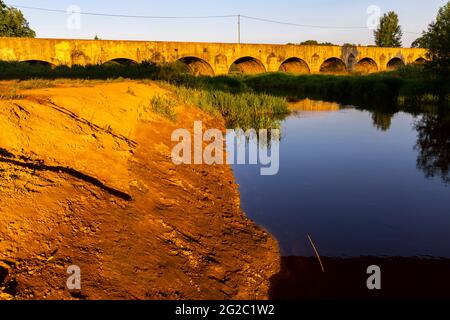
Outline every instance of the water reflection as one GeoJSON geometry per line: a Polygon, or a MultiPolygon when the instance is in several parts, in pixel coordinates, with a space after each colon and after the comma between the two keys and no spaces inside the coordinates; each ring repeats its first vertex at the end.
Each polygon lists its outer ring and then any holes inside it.
{"type": "Polygon", "coordinates": [[[446,183],[450,183],[450,114],[438,113],[436,114],[429,114],[423,115],[415,125],[418,135],[416,149],[419,153],[417,163],[418,168],[424,171],[427,178],[439,177],[446,183]]]}
{"type": "Polygon", "coordinates": [[[392,119],[394,115],[393,113],[382,112],[378,111],[373,111],[372,114],[372,118],[374,126],[378,129],[382,131],[387,131],[391,128],[392,119]]]}
{"type": "Polygon", "coordinates": [[[448,231],[450,227],[450,187],[450,116],[441,113],[416,116],[403,112],[394,113],[388,110],[366,110],[319,101],[303,100],[291,104],[295,114],[282,123],[283,136],[280,147],[280,173],[272,177],[261,177],[256,169],[249,166],[233,166],[240,189],[242,207],[251,219],[268,229],[279,242],[282,254],[281,272],[272,279],[271,299],[337,299],[341,298],[362,299],[450,298],[450,241],[448,231]],[[383,293],[369,292],[366,287],[367,267],[374,264],[383,269],[383,293]],[[313,236],[325,268],[324,274],[307,239],[307,233],[313,236]]]}
{"type": "Polygon", "coordinates": [[[338,111],[341,109],[341,105],[337,103],[314,100],[308,99],[301,99],[303,100],[293,101],[290,104],[290,109],[294,111],[311,111],[315,112],[324,111],[338,111]]]}
{"type": "Polygon", "coordinates": [[[449,124],[448,118],[442,115],[415,116],[402,112],[394,114],[388,112],[360,110],[352,107],[309,100],[295,102],[292,108],[298,112],[283,121],[280,145],[280,172],[274,177],[261,177],[257,166],[232,166],[237,182],[240,186],[242,208],[250,218],[266,228],[278,239],[283,256],[314,256],[305,235],[311,234],[320,249],[320,255],[332,257],[378,256],[382,255],[407,257],[424,255],[450,257],[450,243],[448,233],[450,229],[450,187],[439,179],[426,179],[423,172],[429,177],[439,176],[448,183],[450,163],[449,124]]]}

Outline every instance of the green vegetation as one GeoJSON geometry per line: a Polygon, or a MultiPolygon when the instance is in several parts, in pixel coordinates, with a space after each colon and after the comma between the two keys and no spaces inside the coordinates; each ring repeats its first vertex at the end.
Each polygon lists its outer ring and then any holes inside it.
{"type": "Polygon", "coordinates": [[[13,7],[7,6],[4,2],[0,0],[0,37],[35,37],[35,33],[29,26],[28,22],[24,17],[21,11],[13,7]]]}
{"type": "Polygon", "coordinates": [[[448,96],[450,92],[450,84],[442,81],[426,72],[419,66],[410,66],[397,71],[358,76],[358,75],[339,76],[329,75],[306,75],[298,76],[281,73],[266,74],[257,76],[247,77],[242,80],[249,87],[259,92],[269,92],[297,98],[302,98],[306,97],[350,104],[357,104],[380,108],[380,105],[388,105],[393,107],[407,105],[413,106],[425,103],[448,103],[448,96]]]}
{"type": "Polygon", "coordinates": [[[398,16],[395,12],[391,11],[383,15],[383,17],[380,19],[380,23],[378,27],[374,32],[375,40],[376,45],[380,47],[402,47],[402,42],[401,40],[402,36],[402,32],[401,28],[399,24],[399,20],[398,16]]]}
{"type": "Polygon", "coordinates": [[[17,93],[17,89],[15,87],[8,92],[5,93],[5,92],[0,93],[0,100],[13,100],[22,99],[23,97],[23,96],[17,93]]]}
{"type": "Polygon", "coordinates": [[[277,97],[266,94],[259,94],[251,92],[244,92],[235,94],[215,89],[210,90],[189,88],[183,86],[181,87],[176,87],[175,91],[178,97],[183,103],[195,105],[207,112],[214,114],[219,114],[223,116],[227,123],[227,127],[232,128],[242,128],[245,130],[251,128],[258,130],[265,128],[279,128],[280,124],[279,120],[283,119],[289,113],[287,100],[283,97],[277,97]]]}
{"type": "MultiPolygon", "coordinates": [[[[299,45],[309,45],[326,46],[335,46],[337,45],[329,42],[325,42],[321,43],[315,40],[307,40],[298,44],[299,45]]],[[[291,43],[287,43],[290,45],[297,45],[297,44],[291,43]]]]}
{"type": "Polygon", "coordinates": [[[155,76],[164,69],[150,63],[146,63],[130,66],[117,63],[104,65],[98,65],[80,66],[76,65],[72,67],[64,66],[53,67],[49,64],[42,64],[22,62],[10,62],[0,61],[0,75],[1,79],[8,80],[15,79],[19,80],[40,79],[99,79],[103,80],[121,77],[135,79],[144,79],[155,76]]]}
{"type": "Polygon", "coordinates": [[[438,72],[442,76],[446,78],[445,81],[449,81],[450,65],[450,1],[446,5],[440,8],[435,21],[430,24],[427,31],[413,43],[413,47],[420,47],[429,49],[428,58],[431,60],[428,64],[433,70],[438,72]]]}
{"type": "Polygon", "coordinates": [[[15,83],[15,88],[22,90],[35,89],[50,88],[55,86],[55,82],[45,79],[33,79],[29,80],[21,81],[16,84],[15,83]]]}
{"type": "MultiPolygon", "coordinates": [[[[30,64],[15,62],[0,62],[0,70],[1,78],[21,80],[14,87],[18,89],[48,88],[56,85],[64,79],[76,79],[82,83],[89,80],[134,79],[163,81],[171,84],[182,102],[197,105],[208,112],[222,115],[230,126],[240,127],[247,129],[251,127],[255,129],[274,127],[279,127],[278,119],[288,114],[288,104],[285,98],[275,97],[268,94],[257,94],[247,86],[240,78],[223,76],[215,77],[196,77],[191,75],[182,63],[176,63],[159,66],[149,63],[134,65],[108,64],[104,65],[76,66],[70,67],[62,66],[54,67],[37,64],[30,64]]],[[[171,120],[175,120],[176,116],[173,103],[169,97],[155,97],[151,102],[151,107],[153,111],[171,120]]],[[[129,89],[128,94],[134,95],[129,89]]]]}
{"type": "Polygon", "coordinates": [[[227,128],[241,128],[246,130],[251,128],[257,130],[271,128],[280,128],[280,121],[289,114],[288,103],[284,97],[278,97],[265,94],[261,94],[250,92],[232,93],[215,89],[204,89],[164,84],[167,88],[174,92],[175,96],[157,95],[151,101],[151,107],[152,111],[172,121],[176,121],[176,115],[175,108],[178,103],[197,106],[204,111],[215,116],[223,116],[226,122],[227,128]]]}
{"type": "Polygon", "coordinates": [[[153,97],[150,103],[152,111],[172,121],[176,121],[176,113],[175,109],[176,105],[176,100],[172,98],[174,97],[170,97],[163,95],[158,95],[154,97],[153,97]]]}
{"type": "MultiPolygon", "coordinates": [[[[44,65],[13,62],[0,62],[0,74],[3,79],[18,79],[23,81],[17,83],[18,89],[51,87],[60,80],[53,83],[48,80],[61,79],[76,79],[81,82],[94,80],[129,79],[144,79],[168,82],[175,86],[206,92],[200,96],[207,101],[203,103],[203,107],[212,104],[213,98],[222,103],[227,102],[224,94],[236,95],[234,104],[243,109],[243,101],[256,98],[256,93],[262,93],[263,100],[249,101],[250,105],[268,106],[268,113],[258,115],[262,118],[273,112],[274,116],[280,111],[273,108],[274,101],[270,100],[273,95],[296,97],[306,97],[343,103],[375,106],[380,105],[392,105],[448,103],[448,97],[450,93],[450,86],[448,81],[442,81],[442,77],[437,73],[429,71],[426,66],[406,66],[395,71],[365,75],[297,75],[281,73],[208,77],[193,77],[184,66],[178,63],[159,66],[149,63],[133,65],[110,64],[104,65],[76,66],[71,67],[61,66],[52,68],[44,65]],[[245,96],[236,96],[240,94],[249,94],[245,96]]],[[[236,118],[235,112],[221,104],[219,110],[227,119],[230,123],[234,123],[236,118]]],[[[248,119],[247,124],[255,121],[255,119],[248,119]]],[[[275,104],[284,105],[279,100],[275,104]]]]}
{"type": "Polygon", "coordinates": [[[442,81],[442,77],[437,73],[429,72],[426,66],[407,66],[391,72],[378,73],[367,75],[298,75],[279,73],[252,75],[219,76],[215,77],[194,77],[180,64],[167,64],[160,66],[149,63],[133,65],[110,64],[106,65],[75,66],[71,67],[63,66],[52,68],[48,66],[15,62],[0,62],[0,74],[2,79],[18,79],[23,81],[18,83],[19,89],[25,89],[50,87],[55,84],[48,80],[61,79],[108,80],[121,78],[134,79],[144,79],[165,81],[176,86],[207,91],[217,91],[233,94],[262,92],[266,94],[265,99],[274,94],[298,97],[306,97],[331,100],[344,103],[361,104],[372,104],[387,103],[391,104],[422,103],[431,103],[447,101],[450,90],[448,81],[442,81]]]}

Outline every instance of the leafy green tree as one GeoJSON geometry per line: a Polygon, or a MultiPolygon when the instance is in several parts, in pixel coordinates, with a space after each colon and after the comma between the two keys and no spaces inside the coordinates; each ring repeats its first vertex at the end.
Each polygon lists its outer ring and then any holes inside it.
{"type": "Polygon", "coordinates": [[[308,40],[301,42],[300,45],[319,45],[319,42],[315,40],[308,40]]]}
{"type": "Polygon", "coordinates": [[[302,42],[298,45],[310,45],[331,46],[335,46],[335,44],[329,42],[325,42],[321,43],[315,40],[307,40],[302,42]]]}
{"type": "Polygon", "coordinates": [[[383,15],[383,17],[380,19],[380,23],[378,27],[374,32],[375,40],[376,45],[380,47],[402,47],[402,35],[403,35],[399,21],[398,15],[395,12],[391,11],[383,15]]]}
{"type": "Polygon", "coordinates": [[[422,36],[413,42],[413,47],[419,47],[428,49],[428,57],[431,61],[431,65],[443,73],[447,73],[450,72],[450,1],[446,5],[439,9],[438,14],[435,21],[428,26],[428,30],[423,32],[422,36]]]}
{"type": "Polygon", "coordinates": [[[34,31],[29,27],[29,24],[23,15],[21,11],[17,9],[12,7],[8,7],[4,2],[0,0],[0,36],[5,37],[35,37],[36,35],[34,31]]]}

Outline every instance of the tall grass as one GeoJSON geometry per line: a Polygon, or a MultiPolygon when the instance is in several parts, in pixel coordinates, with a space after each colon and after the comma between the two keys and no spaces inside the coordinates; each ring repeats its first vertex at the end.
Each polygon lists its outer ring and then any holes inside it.
{"type": "Polygon", "coordinates": [[[150,103],[151,109],[154,112],[172,121],[176,121],[176,113],[175,109],[176,105],[176,101],[173,97],[169,97],[164,95],[157,95],[152,98],[150,103]]]}
{"type": "Polygon", "coordinates": [[[215,115],[219,114],[223,116],[226,122],[228,128],[241,128],[246,130],[251,128],[256,130],[274,128],[279,128],[280,124],[280,120],[289,114],[288,101],[282,97],[277,97],[265,94],[260,94],[249,92],[237,93],[235,94],[219,90],[206,90],[183,87],[176,87],[175,91],[177,96],[183,103],[195,105],[207,112],[215,115]]]}

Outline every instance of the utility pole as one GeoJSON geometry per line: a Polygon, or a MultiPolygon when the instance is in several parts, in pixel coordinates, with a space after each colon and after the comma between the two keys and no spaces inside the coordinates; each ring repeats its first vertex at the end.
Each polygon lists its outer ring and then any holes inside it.
{"type": "Polygon", "coordinates": [[[238,18],[238,44],[242,43],[241,42],[241,16],[239,13],[238,18]]]}

